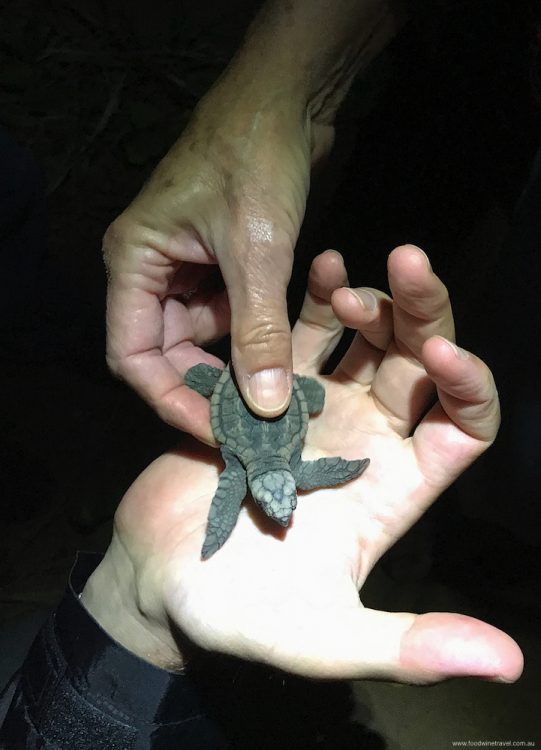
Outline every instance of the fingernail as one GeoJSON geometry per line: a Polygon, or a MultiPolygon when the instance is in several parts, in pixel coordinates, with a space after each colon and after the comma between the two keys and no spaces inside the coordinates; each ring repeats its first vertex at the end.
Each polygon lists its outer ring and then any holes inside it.
{"type": "Polygon", "coordinates": [[[420,248],[417,246],[415,246],[424,256],[426,260],[427,265],[429,270],[432,270],[432,267],[428,256],[425,251],[420,248]]]}
{"type": "Polygon", "coordinates": [[[365,289],[360,289],[353,293],[360,299],[360,300],[363,307],[367,310],[372,312],[376,310],[377,304],[377,299],[373,293],[365,289]]]}
{"type": "Polygon", "coordinates": [[[460,359],[464,360],[469,357],[469,353],[465,350],[451,342],[446,339],[444,339],[450,348],[451,347],[455,355],[460,359]]]}
{"type": "Polygon", "coordinates": [[[332,248],[328,248],[330,249],[325,250],[322,254],[332,253],[336,255],[341,259],[343,259],[343,258],[342,254],[338,251],[332,248]]]}
{"type": "Polygon", "coordinates": [[[280,368],[273,368],[260,371],[249,377],[247,387],[248,395],[255,405],[263,411],[278,411],[286,406],[290,396],[290,379],[284,369],[280,368]]]}
{"type": "Polygon", "coordinates": [[[362,289],[356,290],[350,289],[352,288],[347,288],[348,292],[353,295],[356,300],[360,303],[364,310],[373,311],[377,308],[377,301],[374,295],[370,291],[362,289]]]}

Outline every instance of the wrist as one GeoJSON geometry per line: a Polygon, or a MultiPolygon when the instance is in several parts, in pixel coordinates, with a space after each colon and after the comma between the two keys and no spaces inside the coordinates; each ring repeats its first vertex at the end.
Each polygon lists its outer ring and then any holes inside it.
{"type": "Polygon", "coordinates": [[[265,4],[248,31],[244,43],[224,73],[223,80],[231,79],[238,96],[244,90],[249,101],[274,98],[292,102],[314,122],[332,126],[337,111],[357,73],[367,67],[394,36],[405,20],[401,0],[337,0],[333,4],[323,0],[270,0],[265,4]]]}
{"type": "MultiPolygon", "coordinates": [[[[252,142],[256,145],[258,157],[270,144],[293,143],[300,137],[306,145],[306,158],[313,164],[330,152],[334,138],[334,125],[315,122],[311,117],[308,94],[299,81],[287,75],[281,76],[278,70],[256,69],[249,62],[248,58],[243,57],[228,68],[210,91],[197,106],[192,123],[196,137],[203,135],[203,141],[212,148],[219,146],[221,155],[231,147],[245,158],[247,154],[247,144],[252,142]]],[[[207,146],[205,153],[210,153],[207,146]]]]}
{"type": "Polygon", "coordinates": [[[88,580],[79,599],[84,607],[110,637],[129,651],[144,660],[158,667],[172,671],[182,671],[185,665],[185,660],[176,643],[168,617],[154,596],[154,602],[144,602],[138,587],[136,572],[132,560],[117,539],[114,537],[104,558],[88,580]]]}
{"type": "Polygon", "coordinates": [[[356,74],[368,66],[394,36],[405,20],[399,0],[338,0],[334,5],[322,0],[296,0],[292,3],[272,0],[267,2],[249,29],[245,41],[218,81],[197,107],[194,120],[196,131],[220,128],[222,132],[237,133],[244,137],[269,124],[273,133],[296,124],[304,130],[312,164],[329,153],[333,145],[335,116],[356,74]]]}

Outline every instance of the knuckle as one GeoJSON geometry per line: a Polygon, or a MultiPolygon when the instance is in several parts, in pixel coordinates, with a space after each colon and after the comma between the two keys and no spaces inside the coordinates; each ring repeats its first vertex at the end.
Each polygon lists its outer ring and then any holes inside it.
{"type": "Polygon", "coordinates": [[[105,358],[107,366],[112,375],[117,379],[123,381],[127,381],[126,373],[126,369],[123,364],[121,360],[109,354],[107,354],[105,358]]]}
{"type": "Polygon", "coordinates": [[[124,238],[126,234],[127,228],[125,224],[125,220],[120,216],[109,225],[104,234],[102,242],[102,250],[104,261],[107,267],[110,268],[113,256],[124,243],[124,238]]]}
{"type": "Polygon", "coordinates": [[[135,241],[135,223],[125,212],[116,218],[107,228],[102,239],[102,252],[104,261],[107,269],[110,271],[116,259],[124,255],[135,241]]]}
{"type": "Polygon", "coordinates": [[[450,296],[447,288],[441,281],[441,286],[437,289],[435,289],[432,295],[428,298],[427,303],[431,308],[433,313],[443,317],[449,314],[450,308],[450,296]]]}
{"type": "Polygon", "coordinates": [[[442,283],[441,286],[435,289],[428,289],[422,286],[417,288],[411,287],[408,291],[408,296],[405,302],[405,306],[411,314],[422,319],[426,319],[443,318],[449,315],[450,307],[450,300],[447,288],[442,283]]]}
{"type": "Polygon", "coordinates": [[[176,420],[173,416],[170,406],[160,401],[149,401],[149,404],[163,422],[170,426],[177,427],[181,426],[185,429],[185,420],[177,418],[176,420]]]}
{"type": "Polygon", "coordinates": [[[291,333],[289,328],[281,327],[269,322],[256,322],[252,325],[233,332],[233,337],[238,348],[247,351],[253,351],[258,353],[265,352],[274,352],[277,350],[289,350],[291,346],[291,333]]]}
{"type": "Polygon", "coordinates": [[[472,404],[465,414],[466,421],[471,425],[472,431],[477,437],[482,439],[490,444],[496,437],[500,426],[501,418],[498,398],[490,398],[479,403],[472,404]]]}

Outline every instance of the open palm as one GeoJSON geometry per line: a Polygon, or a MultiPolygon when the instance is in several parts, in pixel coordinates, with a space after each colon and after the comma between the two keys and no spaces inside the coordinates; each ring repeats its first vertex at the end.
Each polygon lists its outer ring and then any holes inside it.
{"type": "Polygon", "coordinates": [[[262,515],[253,502],[245,503],[230,539],[211,560],[201,561],[200,552],[208,510],[222,466],[217,451],[194,443],[160,458],[132,486],[116,514],[116,540],[128,551],[138,574],[140,600],[151,602],[152,618],[164,626],[170,620],[199,647],[265,662],[307,676],[347,678],[378,677],[415,682],[431,682],[460,673],[514,681],[522,670],[522,652],[508,635],[474,618],[445,613],[415,614],[380,612],[363,607],[358,594],[372,566],[442,492],[494,440],[499,422],[498,399],[489,369],[476,357],[456,349],[445,340],[453,337],[452,313],[445,287],[432,272],[423,253],[410,245],[394,250],[389,259],[389,280],[393,299],[373,289],[364,307],[358,300],[367,290],[349,291],[342,258],[332,251],[317,257],[312,267],[305,304],[293,334],[295,372],[318,377],[327,389],[324,411],[310,421],[303,458],[339,455],[348,458],[370,457],[371,464],[361,477],[343,486],[302,494],[289,527],[284,530],[262,515]],[[319,372],[343,331],[343,324],[360,331],[333,375],[322,378],[319,372]],[[429,406],[436,388],[438,399],[410,436],[411,432],[429,406]]]}

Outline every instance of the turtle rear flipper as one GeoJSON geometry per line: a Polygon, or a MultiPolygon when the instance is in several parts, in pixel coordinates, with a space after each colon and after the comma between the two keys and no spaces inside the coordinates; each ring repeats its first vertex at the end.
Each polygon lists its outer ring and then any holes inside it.
{"type": "Polygon", "coordinates": [[[184,380],[184,384],[197,392],[201,395],[210,398],[219,379],[223,371],[204,363],[200,363],[192,367],[185,373],[184,380]]]}
{"type": "Polygon", "coordinates": [[[246,473],[242,465],[229,449],[222,447],[221,452],[226,465],[224,470],[220,475],[217,489],[212,501],[208,516],[208,521],[205,539],[202,549],[202,559],[208,559],[223,545],[230,535],[236,523],[242,502],[247,492],[246,473]]]}
{"type": "Polygon", "coordinates": [[[298,489],[307,490],[323,487],[331,487],[346,482],[359,476],[367,467],[370,463],[369,459],[355,460],[350,461],[340,458],[323,458],[313,461],[302,461],[299,453],[296,460],[292,464],[291,470],[298,489]]]}

